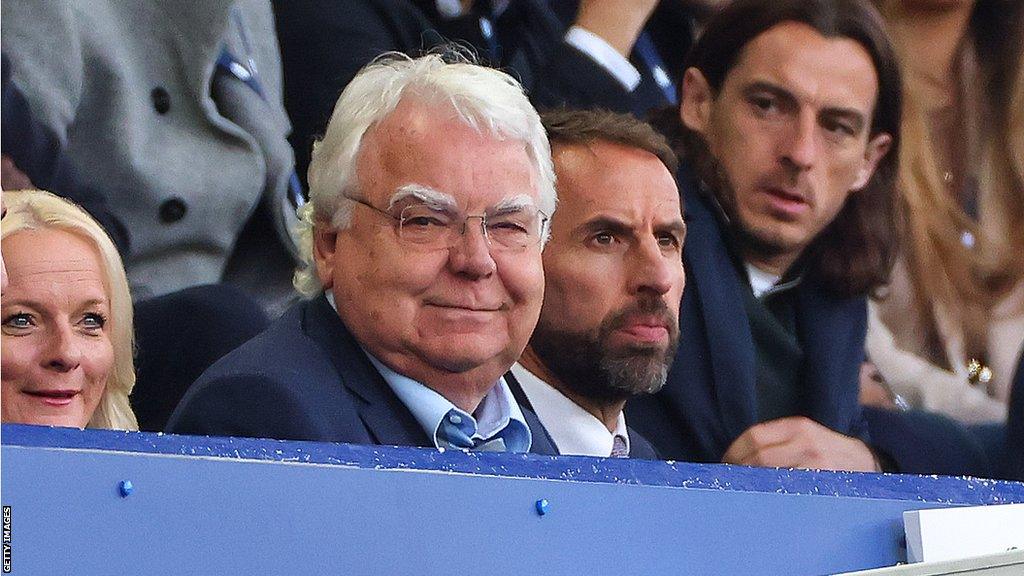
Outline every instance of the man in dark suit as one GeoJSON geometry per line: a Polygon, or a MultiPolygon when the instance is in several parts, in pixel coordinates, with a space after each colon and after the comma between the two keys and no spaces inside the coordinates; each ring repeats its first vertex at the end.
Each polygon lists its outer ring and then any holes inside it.
{"type": "Polygon", "coordinates": [[[520,361],[511,369],[514,379],[509,383],[536,412],[562,454],[657,459],[657,454],[645,439],[627,428],[623,407],[631,397],[655,392],[663,385],[678,342],[678,308],[685,281],[681,255],[685,231],[674,174],[678,159],[660,134],[631,116],[609,112],[561,110],[542,115],[551,144],[560,193],[560,205],[543,258],[546,282],[543,308],[538,325],[520,361]]]}
{"type": "Polygon", "coordinates": [[[539,315],[543,290],[541,248],[556,201],[549,146],[538,117],[517,83],[505,74],[460,60],[448,61],[437,55],[414,59],[399,55],[368,66],[353,79],[338,101],[326,134],[314,153],[310,171],[311,199],[302,212],[306,267],[296,274],[296,286],[311,299],[297,306],[259,336],[221,360],[197,380],[173,415],[167,429],[176,432],[505,451],[554,453],[554,448],[534,416],[520,408],[502,377],[523,350],[539,315]]]}
{"type": "Polygon", "coordinates": [[[900,111],[900,86],[896,61],[876,13],[856,0],[739,0],[712,18],[687,61],[680,114],[684,127],[683,151],[689,170],[680,179],[690,229],[684,259],[689,283],[680,308],[682,342],[666,385],[658,395],[629,403],[629,418],[665,457],[753,465],[879,471],[883,458],[869,447],[858,403],[858,372],[863,356],[867,294],[886,279],[893,254],[893,189],[900,111]]]}
{"type": "Polygon", "coordinates": [[[487,64],[509,71],[526,89],[537,107],[565,104],[580,107],[596,106],[639,114],[669,101],[665,93],[674,94],[674,87],[652,42],[667,46],[666,37],[687,46],[692,33],[686,14],[657,8],[658,0],[587,0],[574,10],[570,26],[560,20],[556,8],[563,5],[545,0],[450,0],[306,0],[277,0],[273,2],[281,53],[284,82],[284,103],[294,128],[289,139],[295,151],[297,172],[304,180],[314,139],[322,134],[337,96],[359,69],[384,52],[397,50],[415,56],[447,39],[469,47],[487,64]],[[641,31],[653,12],[671,32],[644,36],[641,31]]]}

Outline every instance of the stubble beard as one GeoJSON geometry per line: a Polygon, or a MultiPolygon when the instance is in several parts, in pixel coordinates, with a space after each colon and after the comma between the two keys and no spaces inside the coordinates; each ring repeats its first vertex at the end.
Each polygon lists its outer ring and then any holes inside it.
{"type": "Polygon", "coordinates": [[[793,247],[780,235],[769,230],[759,230],[744,219],[738,208],[737,193],[721,163],[713,156],[702,138],[698,137],[699,143],[690,155],[700,178],[708,188],[727,220],[728,227],[736,242],[736,246],[742,251],[745,257],[753,257],[759,260],[773,260],[792,251],[793,247]]]}
{"type": "Polygon", "coordinates": [[[531,338],[530,346],[544,365],[562,384],[579,396],[603,403],[614,403],[644,394],[652,394],[660,390],[664,385],[678,345],[678,320],[659,297],[640,302],[605,318],[597,329],[584,332],[569,332],[547,324],[542,319],[531,338]],[[637,345],[613,347],[610,342],[612,333],[624,324],[629,317],[638,314],[659,314],[669,325],[669,341],[667,347],[656,345],[637,345]]]}

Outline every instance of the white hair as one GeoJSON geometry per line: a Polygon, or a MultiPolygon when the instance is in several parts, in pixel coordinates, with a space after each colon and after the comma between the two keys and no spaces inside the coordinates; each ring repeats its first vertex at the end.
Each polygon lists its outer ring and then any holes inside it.
{"type": "Polygon", "coordinates": [[[457,208],[457,201],[449,194],[435,190],[427,186],[416,184],[408,184],[403,186],[399,187],[398,191],[390,198],[388,205],[389,209],[393,208],[396,204],[407,198],[412,197],[424,203],[430,208],[440,210],[452,210],[457,208]]]}
{"type": "Polygon", "coordinates": [[[477,65],[468,57],[461,54],[430,54],[416,59],[397,52],[383,55],[362,69],[346,87],[335,106],[324,137],[314,144],[308,176],[310,187],[310,201],[299,209],[299,250],[303,261],[294,276],[296,290],[308,297],[316,296],[322,289],[313,261],[313,227],[318,225],[341,229],[348,227],[354,203],[345,199],[357,186],[356,166],[364,135],[388,116],[405,96],[409,96],[430,104],[450,107],[467,126],[502,140],[518,140],[524,142],[527,153],[539,176],[539,208],[551,217],[556,207],[555,177],[548,140],[539,116],[526,97],[520,84],[504,72],[477,65]]]}

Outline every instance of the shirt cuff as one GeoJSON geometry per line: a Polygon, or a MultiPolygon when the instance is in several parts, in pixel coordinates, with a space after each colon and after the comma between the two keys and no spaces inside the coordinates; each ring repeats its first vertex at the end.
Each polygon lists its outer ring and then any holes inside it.
{"type": "MultiPolygon", "coordinates": [[[[443,19],[455,19],[466,15],[470,12],[464,8],[460,0],[435,0],[435,5],[438,12],[443,19]]],[[[510,0],[492,0],[491,5],[491,14],[495,17],[501,16],[508,7],[510,0]]]]}
{"type": "Polygon", "coordinates": [[[613,76],[627,91],[632,92],[639,84],[641,80],[641,74],[629,61],[599,36],[579,26],[572,26],[566,34],[565,42],[584,53],[613,76]]]}

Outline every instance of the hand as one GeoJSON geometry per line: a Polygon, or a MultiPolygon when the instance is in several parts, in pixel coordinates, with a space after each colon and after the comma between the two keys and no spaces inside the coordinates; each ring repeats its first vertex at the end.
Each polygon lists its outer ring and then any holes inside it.
{"type": "Polygon", "coordinates": [[[648,19],[658,4],[658,0],[581,0],[574,24],[600,37],[622,55],[628,58],[637,39],[648,19]]]}
{"type": "Polygon", "coordinates": [[[17,168],[9,156],[3,154],[0,160],[0,186],[5,190],[30,190],[36,188],[28,177],[17,168]]]}
{"type": "Polygon", "coordinates": [[[867,445],[858,439],[841,434],[803,416],[795,416],[773,420],[752,426],[733,442],[721,460],[726,463],[766,467],[785,467],[877,472],[881,470],[879,463],[867,445]]]}
{"type": "Polygon", "coordinates": [[[897,408],[889,389],[885,386],[884,381],[876,366],[871,361],[866,361],[862,363],[860,373],[860,385],[859,402],[863,405],[872,406],[889,409],[895,409],[897,408]]]}

